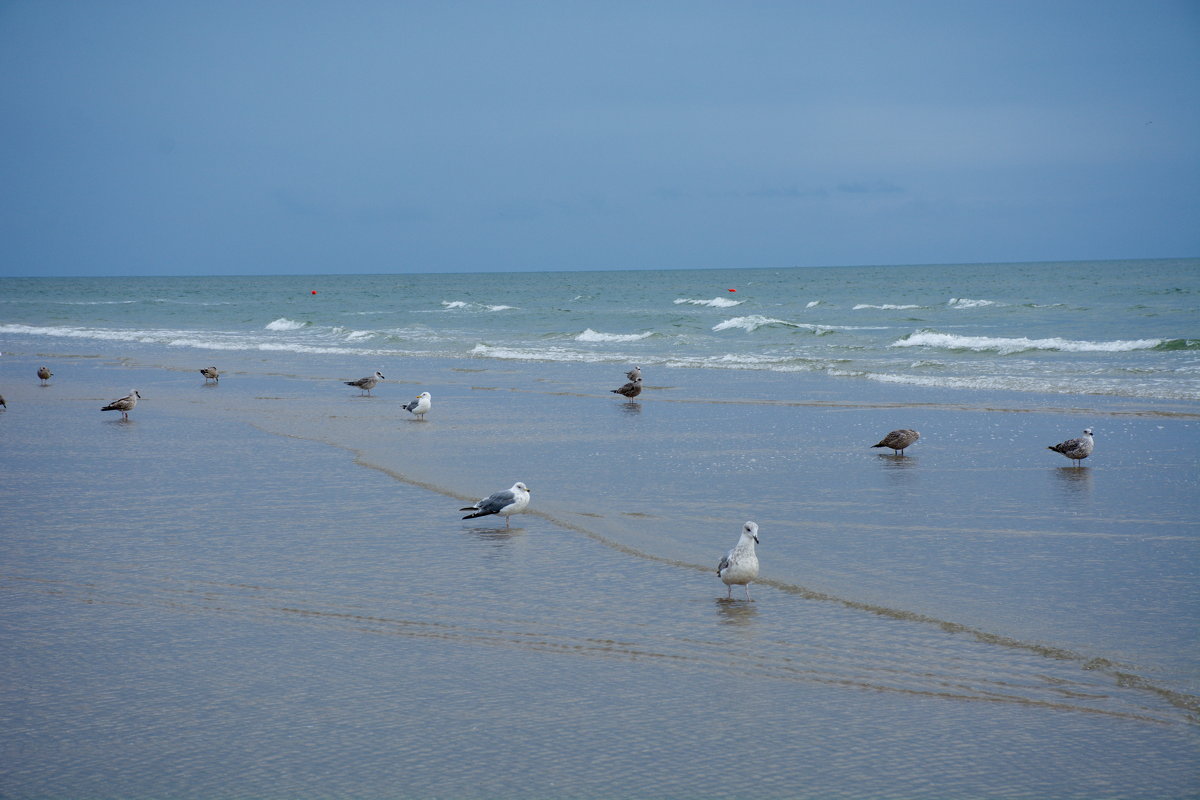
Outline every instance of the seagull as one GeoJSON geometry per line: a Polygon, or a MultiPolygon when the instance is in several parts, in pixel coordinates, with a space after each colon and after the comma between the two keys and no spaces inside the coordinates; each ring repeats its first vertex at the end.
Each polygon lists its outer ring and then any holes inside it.
{"type": "Polygon", "coordinates": [[[210,380],[219,382],[219,372],[215,366],[209,366],[211,367],[201,369],[200,372],[204,376],[206,384],[210,380]]]}
{"type": "Polygon", "coordinates": [[[1085,428],[1082,437],[1070,439],[1054,445],[1048,446],[1048,449],[1059,453],[1074,461],[1077,467],[1081,460],[1087,458],[1092,452],[1094,445],[1092,428],[1085,428]]]}
{"type": "Polygon", "coordinates": [[[422,420],[424,419],[424,414],[430,410],[431,406],[431,396],[429,392],[422,392],[414,400],[409,402],[404,409],[415,414],[422,420]]]}
{"type": "Polygon", "coordinates": [[[641,379],[641,373],[640,366],[634,366],[633,369],[626,373],[627,377],[630,381],[637,381],[641,379]]]}
{"type": "Polygon", "coordinates": [[[902,455],[904,450],[916,442],[920,437],[919,431],[911,429],[898,429],[890,432],[877,444],[872,446],[874,448],[886,447],[894,450],[895,454],[902,455]]]}
{"type": "Polygon", "coordinates": [[[128,421],[128,412],[134,409],[140,396],[139,392],[135,388],[126,396],[112,402],[101,409],[102,411],[115,410],[121,412],[124,420],[128,421]]]}
{"type": "Polygon", "coordinates": [[[346,385],[354,386],[359,388],[369,394],[371,390],[376,386],[379,380],[384,380],[385,378],[380,372],[376,371],[372,376],[368,376],[355,381],[345,381],[346,385]]]}
{"type": "Polygon", "coordinates": [[[2,395],[0,395],[0,407],[2,407],[6,410],[6,403],[2,395]]]}
{"type": "Polygon", "coordinates": [[[524,511],[530,500],[530,491],[523,482],[517,482],[510,489],[497,492],[471,506],[465,507],[459,510],[476,512],[465,516],[461,519],[470,519],[495,514],[505,516],[507,529],[509,525],[509,516],[524,511]]]}
{"type": "Polygon", "coordinates": [[[48,367],[43,365],[37,371],[37,375],[41,381],[41,385],[46,385],[46,382],[51,378],[53,374],[48,367]]]}
{"type": "Polygon", "coordinates": [[[759,541],[757,523],[748,520],[744,525],[738,542],[717,565],[717,574],[728,587],[727,599],[731,599],[732,585],[739,584],[744,586],[747,600],[751,601],[748,584],[758,577],[759,563],[754,547],[759,541]]]}
{"type": "Polygon", "coordinates": [[[642,381],[639,376],[617,389],[609,390],[613,393],[616,393],[632,399],[640,395],[642,388],[642,381]]]}

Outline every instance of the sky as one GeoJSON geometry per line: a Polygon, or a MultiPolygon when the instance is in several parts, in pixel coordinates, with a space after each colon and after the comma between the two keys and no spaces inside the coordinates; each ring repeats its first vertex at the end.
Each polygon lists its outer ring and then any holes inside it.
{"type": "Polygon", "coordinates": [[[0,275],[173,275],[386,273],[983,263],[1200,256],[1200,4],[1194,0],[1004,0],[807,0],[420,1],[105,0],[0,0],[0,275]]]}

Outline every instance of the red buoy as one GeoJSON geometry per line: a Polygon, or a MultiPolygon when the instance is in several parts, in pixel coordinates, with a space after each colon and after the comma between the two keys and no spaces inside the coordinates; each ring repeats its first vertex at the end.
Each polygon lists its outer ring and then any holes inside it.
{"type": "Polygon", "coordinates": [[[316,295],[318,293],[316,290],[312,290],[311,293],[312,295],[316,295]]]}

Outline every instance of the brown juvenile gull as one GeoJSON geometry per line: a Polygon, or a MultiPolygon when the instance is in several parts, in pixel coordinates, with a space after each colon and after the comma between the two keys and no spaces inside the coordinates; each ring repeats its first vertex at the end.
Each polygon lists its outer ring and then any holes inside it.
{"type": "Polygon", "coordinates": [[[46,385],[46,382],[51,378],[53,374],[48,367],[43,365],[37,371],[37,375],[41,381],[41,385],[46,385]]]}
{"type": "Polygon", "coordinates": [[[890,432],[877,444],[872,446],[874,448],[886,447],[894,450],[896,454],[903,455],[903,450],[915,443],[920,437],[919,431],[911,429],[898,429],[890,432]]]}
{"type": "Polygon", "coordinates": [[[642,380],[639,376],[617,389],[609,390],[613,393],[617,393],[629,398],[635,398],[642,392],[642,380]]]}
{"type": "Polygon", "coordinates": [[[215,366],[211,366],[209,367],[200,369],[201,374],[204,376],[206,384],[210,380],[217,382],[219,382],[219,372],[215,366]]]}
{"type": "Polygon", "coordinates": [[[462,517],[463,520],[496,514],[504,516],[506,520],[506,528],[509,528],[509,517],[513,514],[523,512],[530,502],[530,491],[523,482],[517,482],[510,489],[497,492],[479,501],[471,506],[461,508],[460,510],[475,512],[462,517]]]}
{"type": "Polygon", "coordinates": [[[1081,460],[1088,457],[1092,452],[1094,445],[1092,428],[1085,428],[1082,437],[1070,439],[1047,447],[1051,450],[1057,452],[1074,461],[1077,467],[1081,460]]]}
{"type": "Polygon", "coordinates": [[[424,420],[424,414],[431,409],[431,396],[429,392],[422,392],[413,400],[403,407],[406,410],[416,415],[419,419],[424,420]]]}
{"type": "Polygon", "coordinates": [[[717,574],[728,587],[727,599],[731,599],[732,585],[739,584],[744,585],[747,601],[752,599],[749,592],[749,583],[758,577],[759,564],[754,546],[759,542],[757,523],[748,520],[744,525],[738,542],[719,563],[717,567],[717,574]]]}
{"type": "Polygon", "coordinates": [[[355,381],[345,381],[346,385],[354,386],[359,388],[369,394],[377,384],[379,380],[385,380],[384,376],[377,371],[371,376],[364,377],[355,381]]]}
{"type": "Polygon", "coordinates": [[[112,402],[101,409],[102,411],[115,410],[121,412],[124,420],[128,420],[128,412],[134,409],[140,396],[138,391],[135,389],[130,391],[130,394],[112,402]]]}

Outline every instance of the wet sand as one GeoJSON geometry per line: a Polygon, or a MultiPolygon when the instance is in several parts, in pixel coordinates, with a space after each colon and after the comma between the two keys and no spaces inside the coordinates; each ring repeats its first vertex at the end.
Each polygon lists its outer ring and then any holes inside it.
{"type": "Polygon", "coordinates": [[[712,403],[695,371],[651,377],[637,407],[604,392],[602,370],[498,365],[467,373],[462,362],[410,364],[366,399],[320,374],[274,374],[236,363],[217,388],[182,368],[84,361],[46,388],[12,384],[25,365],[5,360],[0,446],[6,466],[0,591],[4,646],[0,794],[15,797],[700,797],[1182,797],[1199,791],[1197,708],[1187,680],[1196,676],[1196,611],[1195,418],[1088,401],[1090,416],[1030,406],[1002,412],[846,393],[786,376],[716,377],[712,403]],[[727,602],[713,568],[747,518],[762,525],[763,578],[752,603],[727,602]],[[459,520],[458,506],[518,480],[533,488],[533,513],[503,520],[459,520]],[[1094,464],[1076,469],[1043,448],[1089,423],[1099,430],[1094,464]],[[922,430],[922,440],[900,459],[866,447],[901,424],[922,430]],[[136,385],[145,397],[126,424],[98,407],[136,385]],[[414,421],[399,407],[424,388],[435,395],[428,421],[414,421]]]}

